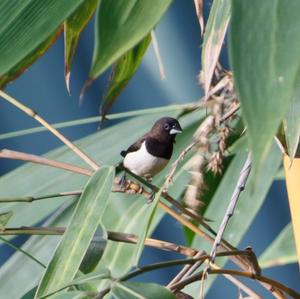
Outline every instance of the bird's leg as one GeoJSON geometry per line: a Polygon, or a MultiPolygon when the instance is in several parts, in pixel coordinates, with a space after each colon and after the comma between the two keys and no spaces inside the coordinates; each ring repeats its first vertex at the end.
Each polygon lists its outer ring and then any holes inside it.
{"type": "MultiPolygon", "coordinates": [[[[155,192],[153,191],[152,190],[147,200],[148,205],[149,204],[152,203],[155,197],[155,192]]],[[[152,177],[146,177],[147,182],[151,183],[152,181],[152,177]]]]}
{"type": "Polygon", "coordinates": [[[122,187],[124,187],[126,184],[126,173],[124,173],[121,177],[119,181],[119,185],[122,187]]]}

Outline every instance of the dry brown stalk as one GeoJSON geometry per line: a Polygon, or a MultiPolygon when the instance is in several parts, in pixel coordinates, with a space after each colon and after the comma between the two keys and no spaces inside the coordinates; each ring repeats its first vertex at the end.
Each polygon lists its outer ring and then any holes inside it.
{"type": "Polygon", "coordinates": [[[0,158],[19,160],[33,163],[45,165],[66,170],[72,172],[85,175],[90,177],[93,173],[93,172],[84,168],[76,166],[72,164],[62,162],[46,158],[43,157],[22,152],[15,151],[6,149],[2,149],[4,150],[0,150],[0,158]]]}

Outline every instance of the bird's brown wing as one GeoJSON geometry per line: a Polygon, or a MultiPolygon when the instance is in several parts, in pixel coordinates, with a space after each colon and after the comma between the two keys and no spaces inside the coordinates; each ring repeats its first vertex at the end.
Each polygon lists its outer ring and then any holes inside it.
{"type": "Polygon", "coordinates": [[[140,149],[142,144],[145,140],[147,136],[147,134],[146,134],[140,138],[134,143],[130,146],[129,146],[127,150],[120,151],[122,152],[120,153],[122,157],[124,157],[129,153],[134,152],[140,149]]]}

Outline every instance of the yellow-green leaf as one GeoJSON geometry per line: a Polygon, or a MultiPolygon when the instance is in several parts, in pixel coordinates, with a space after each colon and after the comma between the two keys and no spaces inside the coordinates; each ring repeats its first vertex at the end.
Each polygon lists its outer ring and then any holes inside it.
{"type": "Polygon", "coordinates": [[[67,89],[70,94],[69,82],[71,65],[75,54],[76,49],[81,33],[93,15],[100,0],[85,0],[76,10],[64,23],[65,45],[65,78],[67,89]]]}

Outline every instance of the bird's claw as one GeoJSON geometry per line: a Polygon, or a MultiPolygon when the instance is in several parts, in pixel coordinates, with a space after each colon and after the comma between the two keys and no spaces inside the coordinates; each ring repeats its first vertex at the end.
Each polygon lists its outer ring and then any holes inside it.
{"type": "Polygon", "coordinates": [[[119,181],[119,185],[122,187],[124,187],[126,183],[126,174],[123,174],[120,179],[119,181]]]}
{"type": "Polygon", "coordinates": [[[147,200],[147,204],[148,204],[152,203],[155,197],[155,193],[156,192],[152,191],[147,200]]]}

